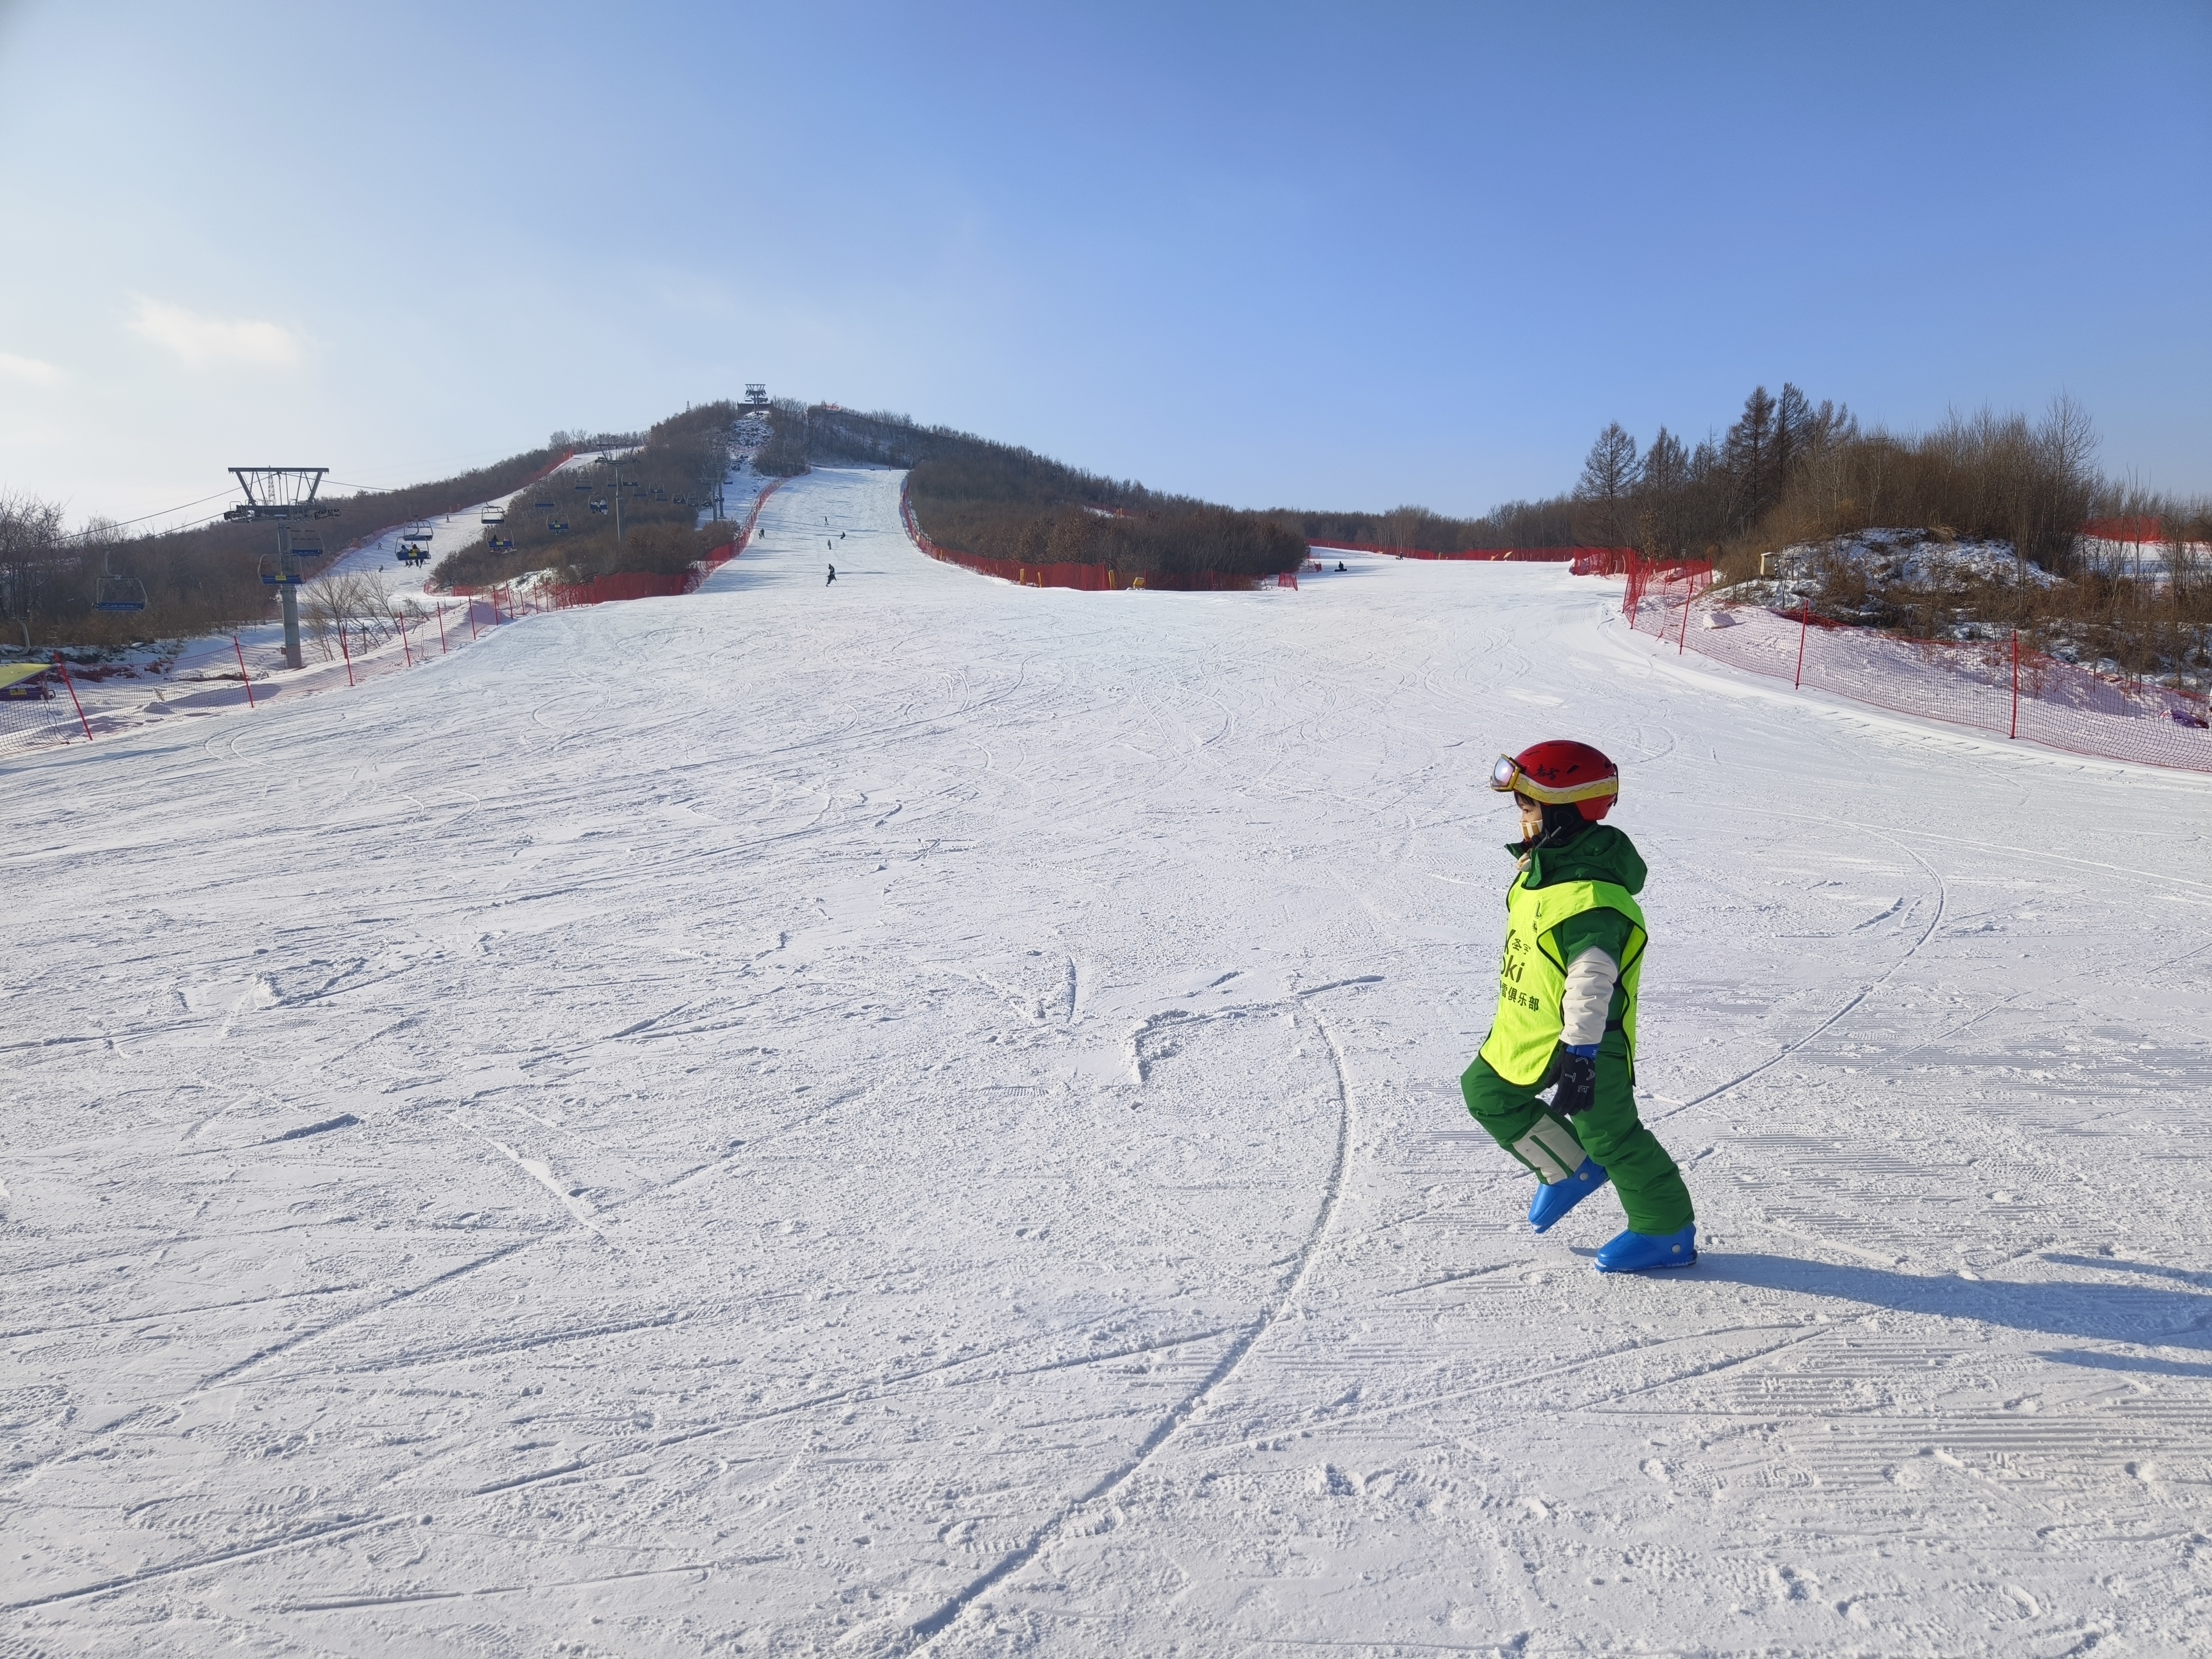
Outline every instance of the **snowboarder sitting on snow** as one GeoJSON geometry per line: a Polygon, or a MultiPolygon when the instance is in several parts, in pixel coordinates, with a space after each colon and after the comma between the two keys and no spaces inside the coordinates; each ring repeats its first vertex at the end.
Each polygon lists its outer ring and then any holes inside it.
{"type": "Polygon", "coordinates": [[[1694,1211],[1677,1165],[1638,1116],[1633,1094],[1637,999],[1647,933],[1635,896],[1647,876],[1644,863],[1625,833],[1599,823],[1619,794],[1618,768],[1590,745],[1564,740],[1542,743],[1495,763],[1491,787],[1516,795],[1523,839],[1508,848],[1519,860],[1507,896],[1508,924],[1494,1026],[1461,1083],[1473,1117],[1540,1180],[1528,1219],[1540,1234],[1610,1179],[1626,1211],[1629,1228],[1598,1251],[1596,1269],[1606,1273],[1689,1266],[1696,1261],[1694,1211]]]}

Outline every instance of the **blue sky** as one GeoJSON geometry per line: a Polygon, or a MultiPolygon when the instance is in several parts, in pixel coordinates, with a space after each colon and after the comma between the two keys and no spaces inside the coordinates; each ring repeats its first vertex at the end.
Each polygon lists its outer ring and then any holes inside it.
{"type": "Polygon", "coordinates": [[[1604,422],[1701,434],[1784,379],[1903,428],[1984,405],[2036,411],[2065,391],[2096,418],[2106,468],[2171,490],[2212,492],[2212,15],[2208,5],[1432,6],[358,5],[0,3],[0,486],[125,518],[219,491],[234,462],[323,464],[348,483],[398,484],[532,447],[555,427],[630,426],[763,379],[775,392],[900,410],[1033,447],[1093,469],[1243,505],[1478,510],[1566,487],[1604,422]]]}

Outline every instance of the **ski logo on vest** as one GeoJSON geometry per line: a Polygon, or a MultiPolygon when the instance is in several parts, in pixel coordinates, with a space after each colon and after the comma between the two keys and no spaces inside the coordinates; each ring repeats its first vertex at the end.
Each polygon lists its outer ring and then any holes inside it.
{"type": "Polygon", "coordinates": [[[1528,939],[1516,928],[1509,928],[1500,975],[1500,999],[1532,1010],[1540,1010],[1543,1005],[1540,999],[1520,988],[1520,982],[1528,963],[1526,958],[1529,947],[1528,939]]]}

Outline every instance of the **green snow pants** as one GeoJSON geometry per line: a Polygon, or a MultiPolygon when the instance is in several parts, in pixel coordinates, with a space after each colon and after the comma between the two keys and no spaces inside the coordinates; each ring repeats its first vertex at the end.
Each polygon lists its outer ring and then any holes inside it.
{"type": "Polygon", "coordinates": [[[1598,1055],[1594,1104],[1568,1121],[1552,1113],[1538,1097],[1550,1078],[1525,1087],[1507,1082],[1478,1055],[1462,1077],[1462,1093],[1471,1115],[1505,1150],[1547,1182],[1559,1179],[1577,1146],[1606,1170],[1623,1206],[1630,1231],[1648,1235],[1671,1235],[1692,1222],[1693,1208],[1677,1165],[1638,1115],[1625,1038],[1618,1030],[1607,1032],[1598,1055]]]}

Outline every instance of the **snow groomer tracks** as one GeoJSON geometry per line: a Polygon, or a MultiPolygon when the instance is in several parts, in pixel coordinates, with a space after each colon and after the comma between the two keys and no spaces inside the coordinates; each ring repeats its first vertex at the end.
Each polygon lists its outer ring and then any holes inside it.
{"type": "Polygon", "coordinates": [[[896,473],[822,469],[769,500],[760,542],[692,595],[526,618],[441,668],[256,714],[250,744],[146,732],[36,762],[3,862],[14,923],[8,1065],[21,1109],[0,1117],[0,1267],[9,1285],[3,1601],[29,1649],[227,1650],[932,1653],[1368,1650],[2185,1650],[2206,1621],[2192,1577],[2212,1394],[2212,1270],[2191,1204],[2211,1131],[2172,1107],[2212,1082],[2203,782],[2036,759],[1685,678],[1606,619],[1607,593],[1554,569],[1351,559],[1288,592],[1185,595],[1018,589],[928,561],[899,529],[896,473]],[[1626,763],[1619,817],[1652,865],[1640,1074],[1700,1206],[1700,1267],[1657,1281],[1598,1279],[1588,1256],[1620,1224],[1608,1195],[1532,1238],[1526,1180],[1467,1119],[1455,1082],[1489,1020],[1511,830],[1487,763],[1551,734],[1596,740],[1626,763]]]}

